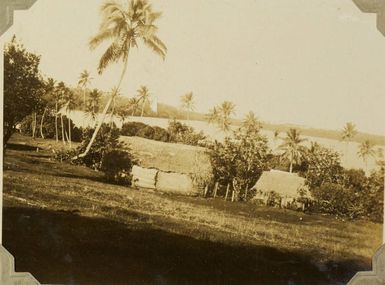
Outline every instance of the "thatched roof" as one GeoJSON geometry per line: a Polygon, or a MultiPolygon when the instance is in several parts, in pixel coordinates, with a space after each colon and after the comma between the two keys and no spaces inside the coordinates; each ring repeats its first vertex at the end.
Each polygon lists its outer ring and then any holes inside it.
{"type": "Polygon", "coordinates": [[[131,148],[140,166],[147,168],[155,168],[165,172],[169,172],[207,176],[211,175],[212,169],[210,159],[205,148],[182,144],[161,142],[138,137],[133,137],[121,136],[120,140],[128,144],[131,148]]]}
{"type": "Polygon", "coordinates": [[[270,170],[272,171],[267,171],[263,172],[261,176],[253,188],[264,193],[273,191],[277,193],[282,197],[294,198],[299,196],[298,190],[302,189],[306,190],[309,189],[305,185],[305,178],[300,177],[296,174],[282,171],[274,170],[270,170]]]}

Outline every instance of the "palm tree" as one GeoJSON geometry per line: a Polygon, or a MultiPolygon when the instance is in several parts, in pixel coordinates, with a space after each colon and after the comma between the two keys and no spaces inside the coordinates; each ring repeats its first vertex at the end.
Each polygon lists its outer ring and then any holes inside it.
{"type": "Polygon", "coordinates": [[[285,136],[283,143],[278,147],[283,151],[282,156],[288,159],[290,163],[289,172],[292,173],[294,163],[298,164],[300,163],[302,158],[305,151],[305,147],[300,144],[307,140],[300,137],[300,133],[295,129],[290,129],[286,134],[286,138],[285,136]]]}
{"type": "Polygon", "coordinates": [[[349,144],[353,139],[356,136],[357,132],[355,124],[351,122],[347,122],[343,128],[341,134],[341,139],[346,142],[345,156],[348,158],[348,154],[349,144]]]}
{"type": "Polygon", "coordinates": [[[99,109],[101,94],[98,89],[93,89],[90,93],[86,111],[86,115],[90,117],[94,121],[96,121],[97,115],[99,111],[99,109]]]}
{"type": "MultiPolygon", "coordinates": [[[[64,106],[66,102],[65,97],[66,91],[67,93],[67,88],[64,83],[65,82],[59,82],[58,86],[57,87],[57,97],[56,108],[57,110],[56,115],[59,111],[60,106],[64,106]]],[[[65,132],[64,128],[63,115],[61,111],[60,113],[61,125],[61,129],[62,141],[64,145],[65,143],[65,137],[64,132],[65,132]]],[[[56,130],[57,128],[57,118],[56,120],[56,130]]]]}
{"type": "Polygon", "coordinates": [[[262,126],[260,122],[254,113],[255,112],[249,111],[242,122],[242,127],[248,130],[254,131],[257,132],[262,128],[262,126]]]}
{"type": "MultiPolygon", "coordinates": [[[[104,3],[101,8],[101,12],[103,20],[100,27],[99,33],[90,40],[90,48],[94,49],[105,41],[111,41],[111,43],[99,61],[98,69],[98,73],[102,74],[106,67],[113,62],[123,61],[123,69],[116,89],[119,90],[126,72],[129,53],[132,47],[138,47],[138,41],[142,40],[144,44],[164,59],[167,51],[165,44],[156,35],[158,29],[155,23],[162,13],[152,11],[152,7],[147,0],[129,0],[126,5],[118,1],[110,0],[104,3]]],[[[78,156],[73,158],[84,157],[88,153],[102,125],[111,104],[116,94],[112,94],[103,111],[101,119],[95,130],[91,139],[84,152],[78,156]]]]}
{"type": "Polygon", "coordinates": [[[89,85],[92,79],[89,72],[86,70],[85,70],[80,74],[78,84],[83,90],[83,92],[84,112],[86,109],[86,89],[87,85],[89,85]]]}
{"type": "Polygon", "coordinates": [[[66,111],[67,115],[68,125],[68,136],[67,138],[70,148],[72,147],[72,138],[71,129],[72,131],[71,120],[69,114],[74,108],[75,102],[74,94],[73,91],[67,88],[65,95],[65,98],[64,98],[66,102],[64,107],[66,111]]]}
{"type": "Polygon", "coordinates": [[[139,107],[139,103],[140,103],[138,99],[135,97],[131,98],[130,97],[128,105],[129,109],[131,112],[131,116],[134,116],[136,112],[139,107]]]}
{"type": "Polygon", "coordinates": [[[190,92],[182,96],[181,97],[181,102],[182,108],[186,110],[187,112],[187,120],[191,119],[190,118],[190,112],[192,112],[194,110],[195,106],[193,93],[191,92],[190,92]]]}
{"type": "Polygon", "coordinates": [[[149,100],[150,94],[148,88],[146,86],[142,86],[137,90],[137,94],[138,102],[141,102],[141,117],[143,117],[145,105],[149,100]]]}
{"type": "Polygon", "coordinates": [[[42,138],[44,139],[43,126],[45,115],[47,111],[47,110],[52,108],[52,101],[50,100],[54,99],[55,101],[55,98],[52,98],[56,96],[54,94],[55,90],[55,85],[56,83],[54,79],[49,77],[45,85],[45,95],[47,102],[42,115],[40,123],[40,133],[42,138]]]}
{"type": "Polygon", "coordinates": [[[220,126],[221,130],[225,131],[229,131],[230,129],[231,122],[230,121],[230,116],[233,114],[235,114],[235,104],[229,101],[224,101],[219,108],[219,116],[220,126]]]}
{"type": "Polygon", "coordinates": [[[218,121],[219,117],[219,110],[218,112],[217,107],[213,107],[213,108],[209,110],[208,114],[206,116],[209,124],[212,123],[214,123],[218,121]]]}
{"type": "Polygon", "coordinates": [[[366,169],[366,173],[368,170],[368,160],[370,157],[374,157],[376,153],[374,149],[374,146],[369,140],[365,140],[364,142],[360,144],[359,149],[357,153],[360,158],[362,158],[365,164],[366,169]]]}

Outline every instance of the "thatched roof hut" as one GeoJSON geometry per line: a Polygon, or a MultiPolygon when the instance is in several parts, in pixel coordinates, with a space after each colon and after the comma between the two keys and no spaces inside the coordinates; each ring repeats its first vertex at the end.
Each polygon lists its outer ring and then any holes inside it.
{"type": "Polygon", "coordinates": [[[309,193],[308,188],[305,184],[305,179],[301,177],[296,174],[283,171],[273,170],[263,172],[261,176],[257,182],[252,188],[257,190],[257,193],[255,199],[263,199],[269,195],[269,193],[273,192],[277,194],[286,201],[286,199],[292,200],[301,197],[299,191],[303,191],[306,198],[311,198],[309,193]]]}

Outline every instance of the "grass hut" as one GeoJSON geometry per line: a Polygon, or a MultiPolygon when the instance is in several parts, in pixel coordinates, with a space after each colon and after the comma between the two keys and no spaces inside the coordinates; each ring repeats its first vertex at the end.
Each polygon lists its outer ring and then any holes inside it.
{"type": "Polygon", "coordinates": [[[306,205],[303,201],[311,199],[308,187],[305,184],[305,179],[294,173],[276,170],[264,171],[256,184],[251,188],[255,190],[256,194],[253,198],[254,201],[259,201],[264,204],[285,207],[295,207],[304,209],[306,205]],[[304,198],[306,199],[299,199],[304,198]]]}

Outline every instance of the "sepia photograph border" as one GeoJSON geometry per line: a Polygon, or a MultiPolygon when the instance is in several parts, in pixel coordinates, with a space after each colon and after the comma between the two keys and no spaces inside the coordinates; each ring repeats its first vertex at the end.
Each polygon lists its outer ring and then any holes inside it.
{"type": "MultiPolygon", "coordinates": [[[[24,272],[15,272],[15,261],[12,255],[2,245],[2,221],[3,215],[2,211],[3,205],[3,183],[1,183],[0,190],[0,205],[1,209],[0,214],[0,284],[41,284],[30,273],[24,272]]],[[[383,244],[374,255],[372,259],[372,271],[365,271],[356,273],[352,279],[348,283],[348,285],[366,284],[368,285],[385,284],[385,244],[383,244]]],[[[13,25],[14,10],[27,10],[38,0],[0,0],[0,37],[13,25]]],[[[376,25],[379,32],[385,37],[385,0],[352,0],[352,5],[356,5],[362,13],[375,13],[377,17],[376,25]]],[[[3,55],[0,58],[0,68],[1,72],[0,79],[0,107],[3,108],[3,55]]],[[[3,151],[0,151],[0,166],[3,170],[3,151]]],[[[2,119],[0,130],[1,135],[0,140],[3,140],[3,119],[2,119]]],[[[383,239],[385,242],[385,227],[383,227],[383,239]]],[[[3,172],[1,172],[0,177],[3,178],[3,172]]]]}

